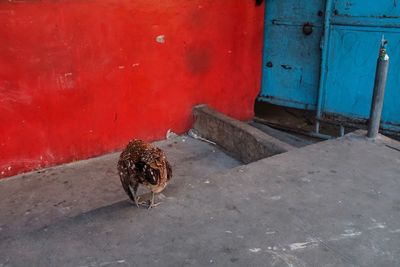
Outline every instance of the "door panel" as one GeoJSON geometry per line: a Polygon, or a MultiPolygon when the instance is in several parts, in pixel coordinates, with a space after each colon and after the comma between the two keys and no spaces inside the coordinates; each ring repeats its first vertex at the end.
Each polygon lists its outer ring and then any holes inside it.
{"type": "Polygon", "coordinates": [[[266,2],[265,43],[263,59],[263,73],[262,90],[260,96],[263,100],[275,104],[281,104],[296,108],[315,109],[319,78],[320,54],[320,43],[322,31],[322,27],[324,4],[324,0],[317,0],[307,1],[307,4],[300,0],[271,0],[266,2]],[[303,25],[307,22],[312,25],[312,33],[306,35],[303,31],[303,25]]]}
{"type": "Polygon", "coordinates": [[[357,119],[367,119],[369,115],[372,98],[375,75],[377,55],[379,50],[379,46],[382,35],[384,33],[390,44],[388,51],[391,61],[389,69],[384,106],[382,116],[382,120],[392,124],[400,124],[400,77],[397,66],[399,66],[400,60],[400,51],[395,48],[400,47],[400,31],[392,29],[385,29],[361,27],[352,27],[334,26],[331,32],[331,43],[329,51],[327,85],[324,106],[324,112],[357,119]]]}
{"type": "Polygon", "coordinates": [[[336,0],[334,6],[335,14],[340,16],[361,17],[372,17],[391,18],[400,17],[400,1],[396,0],[336,0]]]}
{"type": "Polygon", "coordinates": [[[400,4],[392,0],[379,1],[371,0],[354,0],[350,1],[336,0],[335,7],[338,11],[332,19],[333,24],[338,21],[337,17],[346,17],[346,25],[332,25],[327,65],[329,70],[327,76],[323,108],[324,113],[332,114],[355,119],[368,119],[372,100],[377,58],[381,39],[383,34],[389,42],[388,51],[390,58],[390,63],[383,110],[382,115],[383,127],[392,130],[400,126],[400,75],[399,71],[400,61],[400,18],[395,16],[400,14],[400,4]],[[360,19],[368,22],[360,26],[360,19]],[[390,26],[386,23],[390,19],[390,26]]]}

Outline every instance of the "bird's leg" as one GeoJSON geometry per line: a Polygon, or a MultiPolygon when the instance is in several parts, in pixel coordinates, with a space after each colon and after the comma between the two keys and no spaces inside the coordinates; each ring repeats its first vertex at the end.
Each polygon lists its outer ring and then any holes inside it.
{"type": "Polygon", "coordinates": [[[145,201],[140,201],[140,197],[138,196],[137,195],[137,190],[139,185],[138,183],[136,184],[135,185],[133,189],[134,193],[134,201],[135,205],[139,208],[139,205],[142,205],[146,203],[145,201]]]}
{"type": "Polygon", "coordinates": [[[148,209],[150,209],[157,206],[161,204],[161,202],[155,203],[154,202],[155,195],[154,192],[151,192],[151,198],[150,203],[148,209]]]}

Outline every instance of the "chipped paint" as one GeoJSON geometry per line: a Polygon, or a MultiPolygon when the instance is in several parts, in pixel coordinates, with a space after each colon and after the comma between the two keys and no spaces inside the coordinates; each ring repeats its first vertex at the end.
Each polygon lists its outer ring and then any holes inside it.
{"type": "Polygon", "coordinates": [[[165,43],[165,36],[164,35],[160,35],[156,37],[156,42],[161,43],[165,43]]]}

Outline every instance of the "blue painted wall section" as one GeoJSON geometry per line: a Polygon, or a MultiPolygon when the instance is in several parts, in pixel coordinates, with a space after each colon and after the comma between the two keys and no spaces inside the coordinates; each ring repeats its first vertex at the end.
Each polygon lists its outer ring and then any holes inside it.
{"type": "Polygon", "coordinates": [[[303,109],[314,110],[320,108],[321,118],[337,117],[360,120],[368,120],[372,96],[376,64],[380,41],[383,33],[389,42],[388,51],[391,61],[389,71],[382,118],[382,128],[400,132],[400,0],[334,0],[330,11],[332,16],[328,18],[328,32],[324,33],[325,8],[329,1],[268,0],[266,7],[264,59],[262,87],[260,95],[260,100],[279,105],[303,109]],[[313,27],[313,32],[307,36],[304,32],[304,23],[311,23],[313,27]],[[321,76],[321,69],[324,63],[327,68],[325,75],[321,76]],[[323,46],[324,40],[328,35],[328,42],[323,46]],[[318,97],[320,93],[320,101],[318,106],[318,97]],[[324,80],[319,83],[320,77],[324,80]]]}

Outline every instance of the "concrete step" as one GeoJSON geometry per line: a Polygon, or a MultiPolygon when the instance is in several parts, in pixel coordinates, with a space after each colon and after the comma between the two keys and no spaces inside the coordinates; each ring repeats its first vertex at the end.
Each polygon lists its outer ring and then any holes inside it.
{"type": "Polygon", "coordinates": [[[226,152],[244,163],[248,163],[256,161],[260,159],[287,152],[296,148],[290,144],[282,141],[246,123],[236,120],[208,107],[207,105],[200,105],[193,108],[194,122],[193,127],[201,136],[214,142],[223,148],[226,152]]]}

